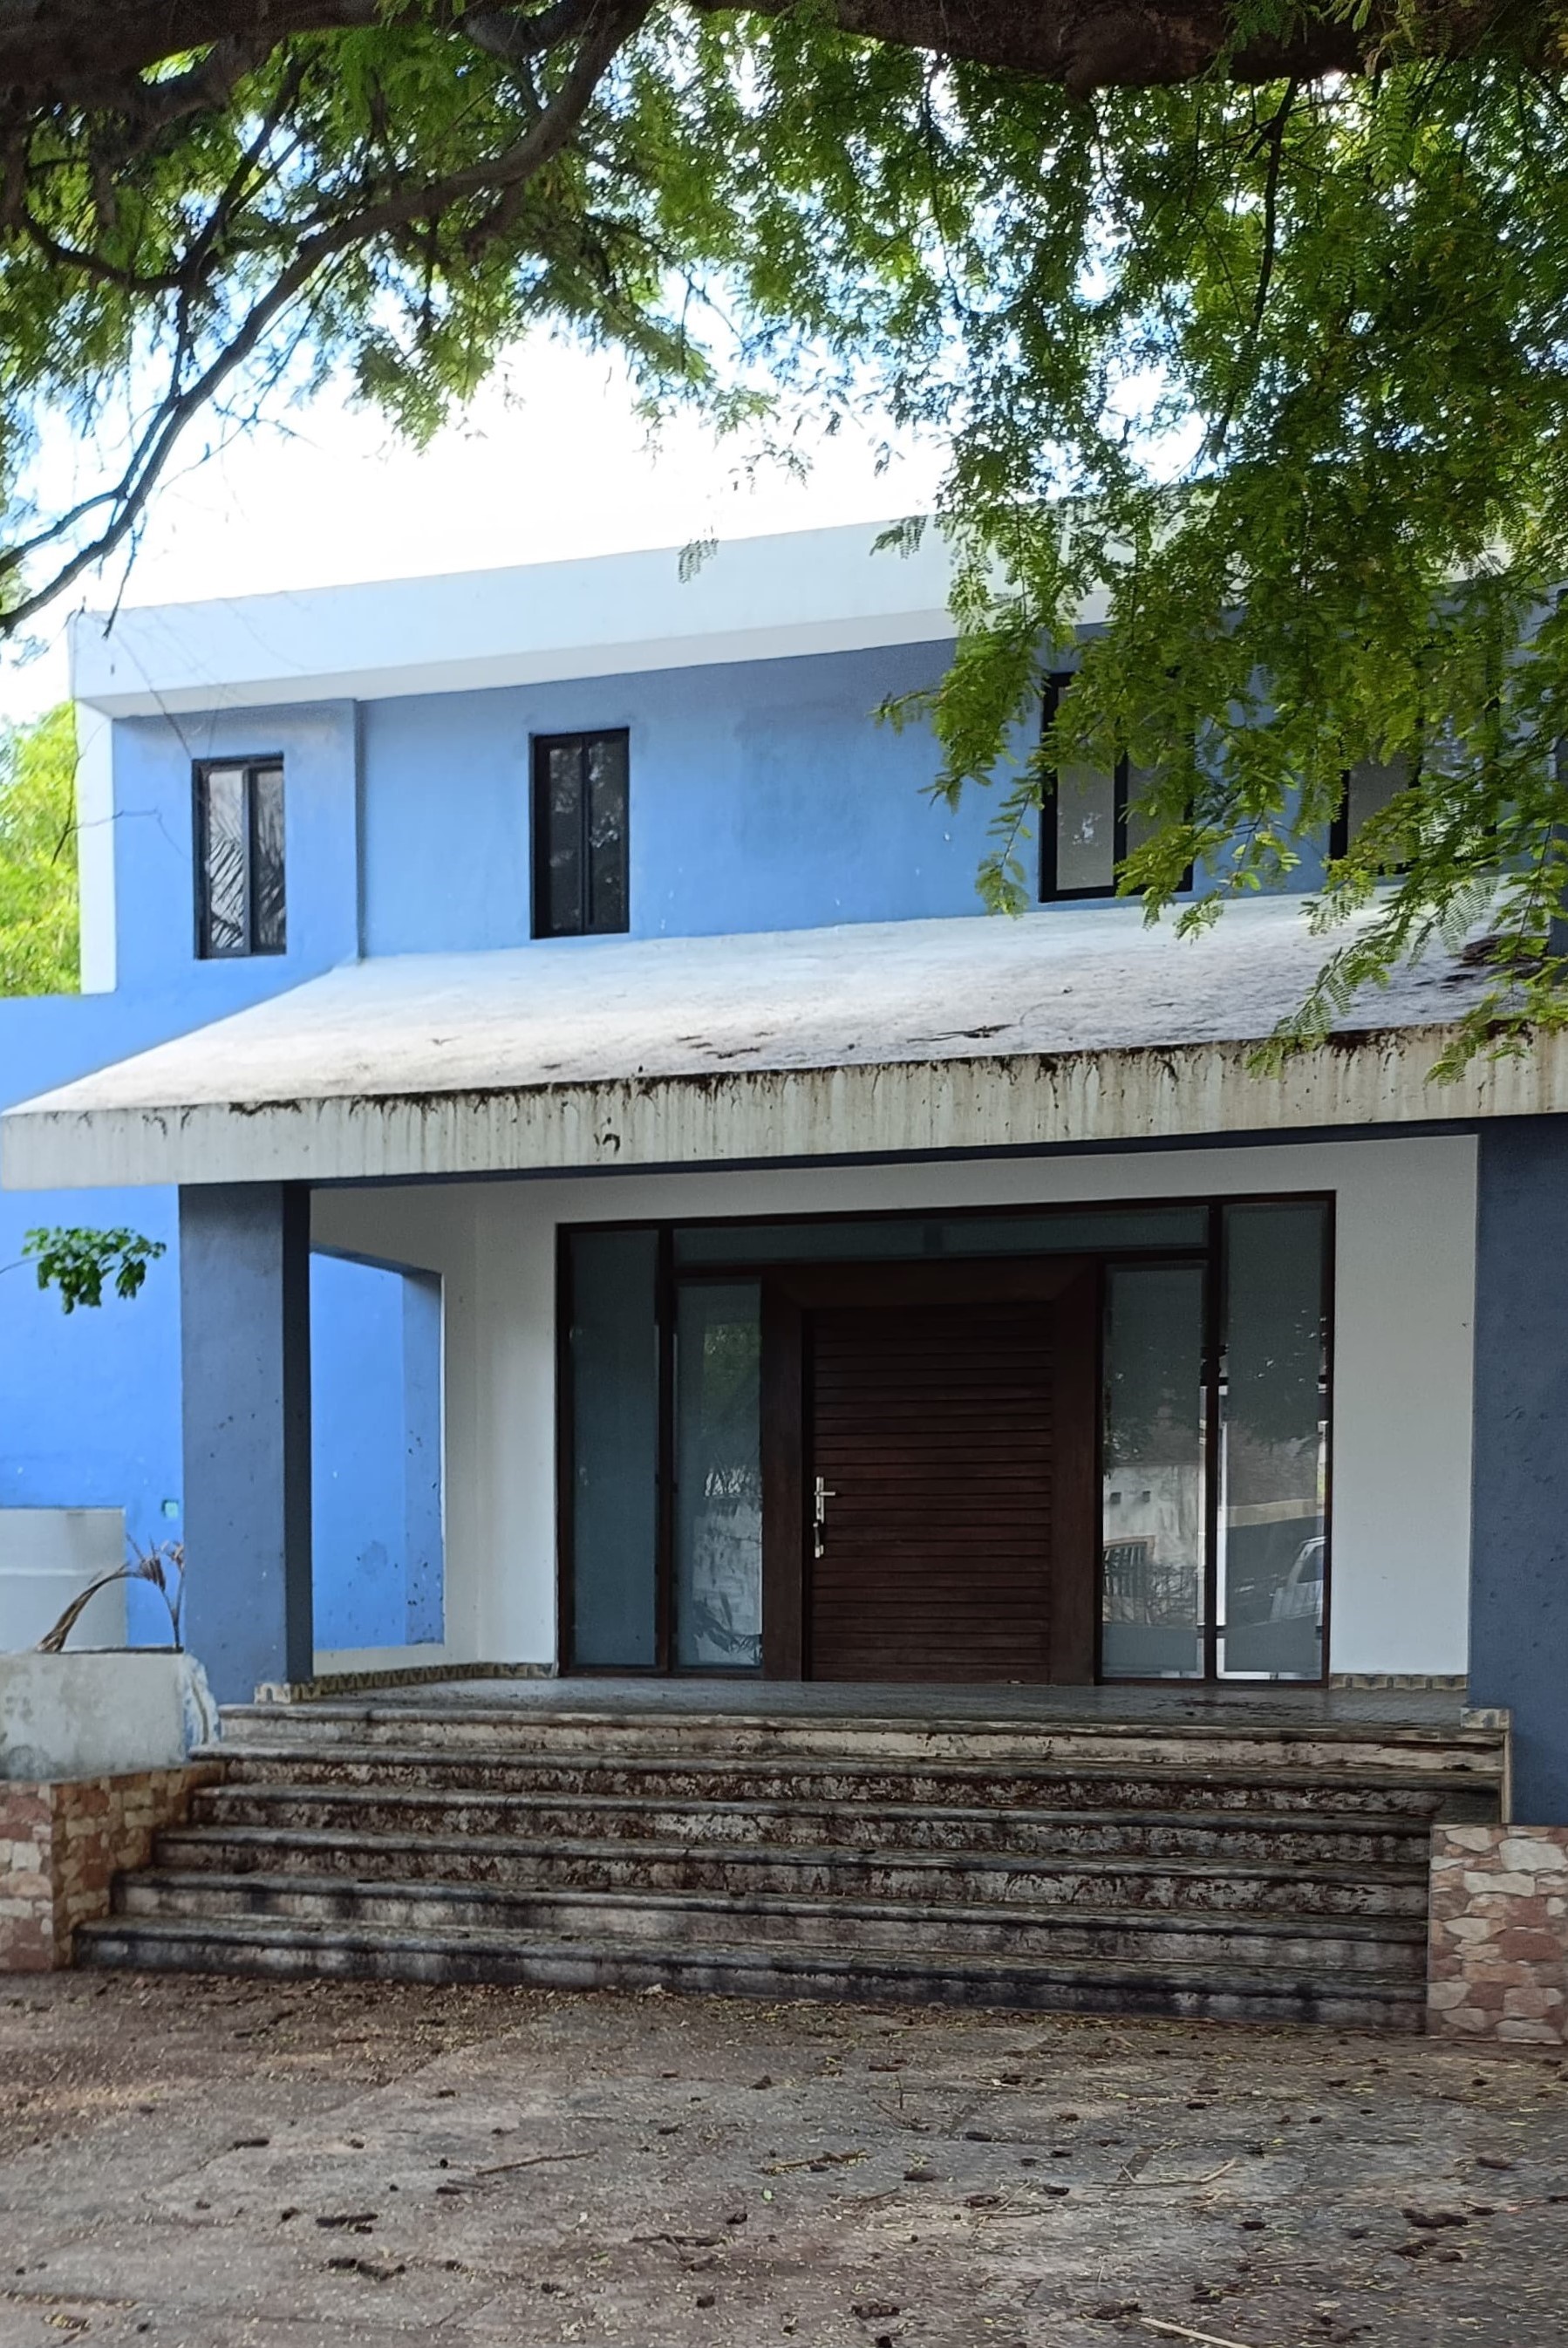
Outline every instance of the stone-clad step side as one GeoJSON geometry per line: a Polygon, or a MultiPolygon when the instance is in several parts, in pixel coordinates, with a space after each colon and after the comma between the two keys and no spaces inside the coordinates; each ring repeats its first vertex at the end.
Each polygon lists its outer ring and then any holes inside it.
{"type": "Polygon", "coordinates": [[[83,1962],[145,1967],[616,1986],[1336,2023],[1346,2027],[1419,2029],[1423,2013],[1430,1833],[1434,1822],[1498,1818],[1502,1741],[1493,1731],[1066,1723],[603,1712],[371,1704],[241,1708],[226,1717],[226,1780],[200,1795],[189,1824],[159,1838],[152,1869],[120,1879],[114,1918],[83,1936],[83,1962]]]}

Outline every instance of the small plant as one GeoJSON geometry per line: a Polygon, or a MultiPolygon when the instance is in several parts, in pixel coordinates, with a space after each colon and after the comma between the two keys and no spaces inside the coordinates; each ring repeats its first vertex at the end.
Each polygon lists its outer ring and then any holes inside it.
{"type": "Polygon", "coordinates": [[[78,1306],[100,1306],[105,1284],[111,1277],[115,1294],[128,1301],[137,1296],[144,1283],[149,1264],[167,1253],[166,1243],[122,1228],[57,1227],[33,1229],[25,1235],[23,1259],[35,1263],[39,1289],[58,1288],[64,1312],[68,1315],[78,1306]]]}
{"type": "Polygon", "coordinates": [[[183,1544],[169,1541],[144,1551],[131,1540],[129,1559],[124,1565],[97,1578],[74,1598],[37,1645],[36,1653],[56,1654],[64,1652],[69,1635],[93,1597],[104,1589],[120,1581],[143,1581],[154,1586],[162,1597],[170,1616],[172,1646],[177,1652],[182,1649],[182,1618],[185,1570],[183,1544]]]}

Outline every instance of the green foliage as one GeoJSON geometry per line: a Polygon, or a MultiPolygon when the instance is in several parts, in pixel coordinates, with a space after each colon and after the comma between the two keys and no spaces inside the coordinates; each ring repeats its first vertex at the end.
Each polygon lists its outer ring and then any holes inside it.
{"type": "Polygon", "coordinates": [[[949,798],[978,782],[1000,786],[986,896],[1017,904],[1024,874],[1017,845],[1065,758],[1108,761],[1123,747],[1151,776],[1143,803],[1155,828],[1122,874],[1157,915],[1196,864],[1201,899],[1181,922],[1203,923],[1231,896],[1287,879],[1337,810],[1352,764],[1400,758],[1415,778],[1330,869],[1316,904],[1325,932],[1348,922],[1286,1039],[1312,1036],[1404,957],[1485,924],[1496,983],[1447,1063],[1568,1019],[1557,911],[1568,877],[1568,788],[1556,747],[1568,732],[1568,198],[1562,90],[1540,76],[1500,66],[1409,64],[1368,83],[1239,91],[1216,83],[1102,98],[1090,122],[1045,99],[1036,171],[1012,165],[1005,213],[977,235],[995,139],[966,160],[976,197],[952,261],[977,285],[957,388],[938,407],[958,427],[946,508],[964,551],[967,628],[953,671],[932,701],[949,798]],[[1096,601],[1103,615],[1048,737],[1035,731],[1041,674],[1096,601]]]}
{"type": "Polygon", "coordinates": [[[114,1292],[124,1301],[133,1299],[144,1285],[149,1264],[167,1253],[166,1243],[142,1236],[127,1228],[57,1227],[28,1231],[24,1241],[23,1258],[35,1263],[39,1289],[57,1288],[67,1315],[78,1306],[96,1307],[101,1305],[105,1282],[112,1277],[114,1292]]]}
{"type": "Polygon", "coordinates": [[[76,743],[73,710],[64,704],[33,724],[0,733],[0,995],[75,992],[78,983],[78,921],[75,796],[76,743]]]}
{"type": "MultiPolygon", "coordinates": [[[[1568,1017],[1560,902],[1568,876],[1568,618],[1557,598],[1568,572],[1568,50],[1540,15],[1497,16],[1495,39],[1469,57],[1422,56],[1415,0],[1380,14],[1377,72],[1247,87],[1216,71],[1182,85],[1073,95],[1053,85],[836,31],[823,0],[776,15],[664,4],[619,15],[568,6],[504,19],[538,41],[497,54],[450,0],[401,0],[370,27],[293,36],[224,65],[212,102],[169,111],[55,106],[12,141],[10,211],[0,217],[0,599],[16,623],[48,588],[123,541],[179,430],[211,402],[232,417],[341,369],[409,434],[425,437],[518,337],[541,326],[624,353],[650,402],[696,397],[723,427],[771,404],[785,447],[794,410],[836,415],[872,394],[952,449],[941,517],[960,550],[958,659],[928,702],[948,797],[988,786],[998,799],[986,901],[1028,901],[1040,808],[1060,759],[1134,757],[1153,827],[1123,876],[1157,916],[1195,863],[1204,921],[1228,898],[1289,877],[1359,760],[1405,758],[1416,777],[1329,872],[1318,902],[1328,960],[1296,1030],[1309,1035],[1404,956],[1486,925],[1495,983],[1459,1045],[1509,1045],[1568,1017]],[[104,433],[132,407],[103,503],[50,515],[28,504],[38,432],[49,418],[104,433]],[[1089,612],[1081,677],[1040,739],[1040,682],[1089,612]]],[[[1236,39],[1346,15],[1342,0],[1257,0],[1235,12],[1236,39]]],[[[547,462],[522,412],[518,463],[547,462]]]]}

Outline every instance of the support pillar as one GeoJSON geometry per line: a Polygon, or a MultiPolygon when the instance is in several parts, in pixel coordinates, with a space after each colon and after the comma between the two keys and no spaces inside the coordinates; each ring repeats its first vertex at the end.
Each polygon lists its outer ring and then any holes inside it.
{"type": "Polygon", "coordinates": [[[1483,1124],[1479,1139],[1470,1687],[1472,1706],[1507,1706],[1513,1715],[1513,1816],[1528,1825],[1568,1826],[1568,1117],[1542,1117],[1483,1124]]]}
{"type": "Polygon", "coordinates": [[[256,1183],[182,1188],[179,1212],[186,1555],[189,1571],[184,1632],[220,1702],[247,1702],[261,1681],[309,1678],[313,1671],[309,1301],[310,1193],[306,1185],[256,1183]]]}

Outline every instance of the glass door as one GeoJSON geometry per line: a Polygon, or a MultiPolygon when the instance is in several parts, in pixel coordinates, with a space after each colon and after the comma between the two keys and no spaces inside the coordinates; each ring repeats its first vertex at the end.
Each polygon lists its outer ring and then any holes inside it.
{"type": "Polygon", "coordinates": [[[1104,1678],[1203,1677],[1205,1671],[1205,1266],[1118,1263],[1106,1271],[1102,1503],[1102,1545],[1101,1675],[1104,1678]]]}

